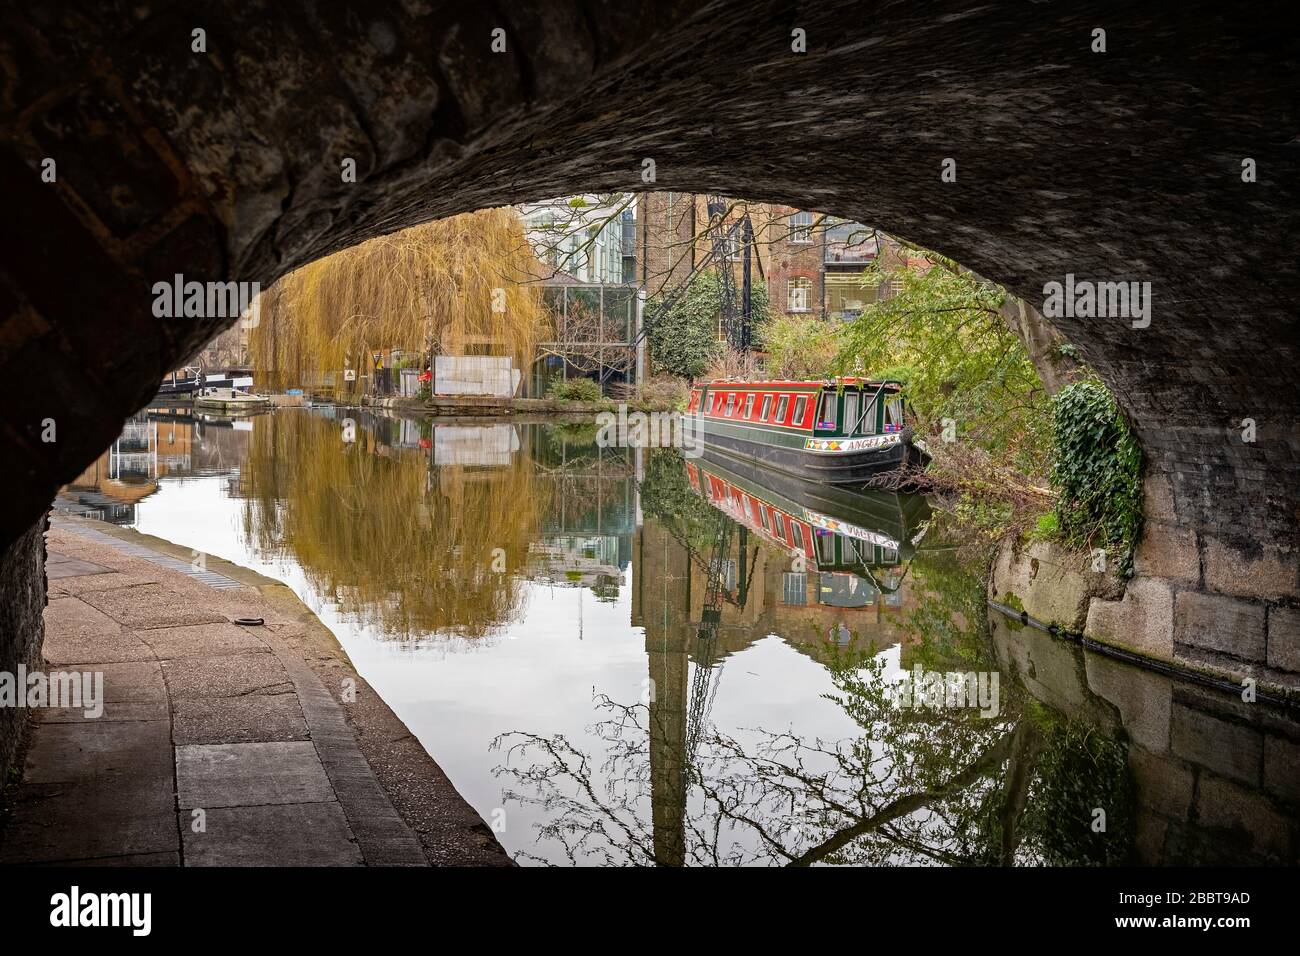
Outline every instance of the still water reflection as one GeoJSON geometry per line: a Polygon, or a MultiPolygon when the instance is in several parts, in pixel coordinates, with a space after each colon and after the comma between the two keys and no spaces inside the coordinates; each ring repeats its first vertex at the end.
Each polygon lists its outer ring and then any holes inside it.
{"type": "Polygon", "coordinates": [[[594,429],[550,424],[438,424],[316,409],[287,409],[249,419],[192,418],[186,411],[143,413],[128,423],[119,442],[60,495],[58,507],[112,520],[254,568],[288,583],[336,634],[358,669],[411,729],[520,862],[694,865],[1295,862],[1300,775],[1300,727],[1280,713],[1166,679],[1013,625],[985,608],[980,562],[958,560],[959,531],[943,527],[920,497],[830,491],[719,460],[595,447],[594,429]],[[903,706],[894,687],[918,669],[996,678],[996,715],[968,706],[903,706]]]}

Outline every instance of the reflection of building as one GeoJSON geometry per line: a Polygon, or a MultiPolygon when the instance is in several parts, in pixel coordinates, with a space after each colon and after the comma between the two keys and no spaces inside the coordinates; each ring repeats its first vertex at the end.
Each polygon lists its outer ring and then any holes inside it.
{"type": "Polygon", "coordinates": [[[57,494],[55,509],[121,524],[132,524],[135,519],[135,504],[154,493],[163,477],[230,473],[242,462],[252,421],[233,421],[215,416],[195,416],[189,408],[154,407],[138,413],[124,423],[121,434],[100,457],[57,494]]]}
{"type": "Polygon", "coordinates": [[[541,540],[530,546],[526,576],[537,582],[602,590],[617,589],[622,583],[622,571],[619,564],[622,541],[615,534],[582,536],[544,535],[541,540]]]}

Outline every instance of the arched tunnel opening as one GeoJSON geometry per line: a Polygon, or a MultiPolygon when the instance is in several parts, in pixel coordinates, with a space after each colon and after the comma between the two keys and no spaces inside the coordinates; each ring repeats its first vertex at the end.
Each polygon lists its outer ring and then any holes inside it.
{"type": "MultiPolygon", "coordinates": [[[[753,239],[726,282],[762,283],[774,314],[827,320],[836,291],[871,263],[827,255],[833,228],[857,226],[879,235],[903,265],[944,260],[971,288],[996,288],[1002,323],[1044,376],[1049,351],[1105,385],[1140,451],[1140,529],[1121,573],[1089,564],[1089,548],[1061,549],[1020,527],[972,577],[982,610],[990,601],[1090,642],[1091,651],[1044,651],[1013,620],[991,615],[982,638],[988,672],[1029,675],[1016,686],[1059,712],[1060,724],[983,739],[975,765],[1032,762],[1045,753],[1115,761],[1115,802],[1130,801],[1127,842],[1035,843],[1042,789],[996,773],[1009,823],[969,861],[1277,861],[1297,828],[1295,783],[1286,779],[1300,734],[1257,731],[1239,709],[1195,695],[1246,686],[1270,705],[1293,706],[1300,685],[1300,404],[1294,39],[1276,28],[1277,7],[1195,3],[1178,14],[1106,1],[1065,8],[826,1],[309,7],[256,2],[200,10],[148,5],[111,16],[74,7],[6,11],[0,40],[0,162],[12,188],[1,225],[0,445],[9,451],[0,513],[0,671],[147,667],[186,743],[174,745],[173,822],[221,802],[207,776],[215,747],[293,747],[327,737],[336,677],[381,696],[367,731],[407,723],[420,739],[404,757],[430,780],[446,778],[465,806],[412,837],[405,823],[437,788],[401,800],[374,779],[394,828],[368,841],[341,792],[337,818],[309,798],[312,828],[350,833],[324,858],[338,864],[391,848],[435,861],[475,833],[460,862],[535,861],[495,818],[502,785],[487,786],[500,753],[553,754],[556,734],[577,727],[498,726],[498,736],[432,744],[405,675],[386,668],[365,635],[449,633],[511,647],[533,591],[518,582],[480,592],[428,584],[475,579],[449,556],[499,548],[507,575],[554,584],[566,580],[574,596],[551,610],[580,639],[615,609],[645,631],[639,660],[649,691],[628,684],[581,711],[595,726],[631,721],[645,734],[643,789],[601,810],[639,820],[638,839],[580,859],[560,840],[545,862],[755,862],[745,844],[694,845],[693,775],[731,749],[773,742],[709,738],[723,662],[743,653],[762,674],[786,673],[812,697],[885,663],[824,666],[836,637],[865,619],[865,586],[878,629],[942,589],[914,579],[915,599],[903,595],[892,561],[925,522],[904,506],[856,583],[837,580],[838,532],[789,521],[796,506],[833,518],[865,513],[832,494],[815,504],[728,462],[607,461],[597,444],[544,423],[440,420],[430,383],[423,425],[386,419],[390,405],[339,378],[329,386],[348,394],[326,415],[277,408],[247,429],[146,412],[162,381],[241,322],[241,311],[158,307],[158,284],[241,283],[265,292],[271,321],[249,330],[258,343],[307,312],[301,297],[269,306],[299,275],[381,238],[488,210],[528,209],[569,196],[627,196],[636,262],[632,273],[564,281],[624,287],[629,324],[665,305],[666,275],[651,287],[647,217],[664,216],[664,248],[680,250],[672,198],[691,213],[689,273],[713,256],[709,198],[793,225],[779,245],[753,239]],[[184,429],[185,454],[224,455],[222,486],[144,476],[164,489],[126,521],[159,545],[84,522],[51,525],[51,502],[92,468],[129,484],[132,427],[143,451],[184,429]],[[257,699],[249,710],[224,710],[195,686],[213,681],[235,691],[243,655],[270,655],[302,703],[292,714],[257,699]],[[313,641],[331,638],[290,624],[288,605],[240,604],[240,591],[282,577],[345,649],[305,667],[313,641]],[[821,644],[773,659],[771,608],[795,608],[810,595],[821,644]],[[1142,755],[1126,759],[1078,745],[1081,726],[1106,724],[1142,755]],[[1192,806],[1156,807],[1151,793],[1189,773],[1207,781],[1192,806]],[[812,568],[770,554],[777,499],[785,552],[800,553],[806,525],[812,568]],[[196,641],[228,670],[198,680],[187,668],[196,641]],[[1178,676],[1114,676],[1119,656],[1178,676]],[[798,230],[807,215],[816,264],[801,272],[798,230]],[[1243,835],[1249,811],[1265,815],[1282,836],[1243,835]],[[205,537],[205,514],[243,532],[205,537]],[[516,575],[515,554],[529,554],[535,579],[516,575]],[[420,462],[376,464],[404,447],[420,462]],[[170,592],[150,576],[188,573],[170,592]]],[[[248,849],[187,841],[22,851],[25,797],[20,787],[0,857],[19,862],[157,856],[175,862],[259,862],[248,849]]],[[[903,835],[878,843],[869,819],[822,832],[798,819],[771,861],[798,864],[841,860],[847,845],[868,863],[898,854],[903,835]]],[[[440,349],[449,360],[476,354],[456,320],[405,349],[436,379],[440,349]]],[[[23,766],[28,715],[0,711],[0,766],[23,766]]],[[[351,352],[346,365],[372,390],[381,364],[400,399],[401,360],[351,352]]],[[[739,771],[710,777],[722,816],[744,818],[739,771]]],[[[502,693],[495,676],[446,666],[474,697],[502,693]]],[[[358,745],[321,758],[329,785],[334,761],[383,759],[358,745]]],[[[590,811],[566,792],[534,794],[580,819],[590,811]]],[[[619,379],[641,382],[635,324],[619,379]]],[[[313,331],[321,355],[346,323],[313,331]]],[[[503,666],[542,671],[526,653],[506,657],[503,666]]],[[[835,321],[850,324],[866,306],[840,304],[835,321]]],[[[519,816],[554,837],[558,818],[519,816]]],[[[889,658],[889,674],[910,674],[912,658],[889,658]]],[[[852,375],[842,363],[797,378],[852,375]]],[[[275,390],[254,360],[256,389],[275,390]]],[[[930,443],[942,441],[942,423],[928,421],[930,443]]]]}

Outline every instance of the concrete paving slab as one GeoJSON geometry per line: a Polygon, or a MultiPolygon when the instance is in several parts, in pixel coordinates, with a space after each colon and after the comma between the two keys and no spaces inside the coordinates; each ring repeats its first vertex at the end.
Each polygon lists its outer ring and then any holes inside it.
{"type": "Polygon", "coordinates": [[[353,838],[342,810],[336,802],[214,809],[206,812],[205,832],[193,833],[191,814],[180,813],[184,842],[186,864],[190,866],[361,866],[364,862],[359,846],[353,838]]]}
{"type": "Polygon", "coordinates": [[[112,573],[110,569],[102,565],[72,557],[51,555],[47,563],[46,570],[47,578],[51,580],[78,577],[108,573],[112,573]]]}
{"type": "Polygon", "coordinates": [[[157,853],[143,853],[120,856],[33,863],[38,866],[103,867],[178,867],[180,863],[180,852],[159,852],[157,853]]]}
{"type": "Polygon", "coordinates": [[[217,808],[334,801],[335,795],[311,742],[263,742],[251,743],[176,746],[175,750],[178,805],[181,809],[202,808],[209,810],[217,808]]]}
{"type": "Polygon", "coordinates": [[[57,580],[57,587],[73,595],[159,583],[159,574],[124,572],[109,568],[104,574],[63,578],[57,580]]]}
{"type": "Polygon", "coordinates": [[[174,704],[173,742],[178,745],[199,744],[309,740],[309,735],[296,694],[286,692],[274,695],[258,694],[236,697],[178,699],[174,704]]]}
{"type": "Polygon", "coordinates": [[[96,666],[95,670],[103,673],[105,701],[113,702],[166,702],[167,694],[161,667],[157,661],[141,661],[136,662],[108,663],[96,666]]]}
{"type": "Polygon", "coordinates": [[[43,652],[46,661],[52,665],[152,660],[154,656],[150,648],[106,614],[76,597],[68,597],[51,600],[44,611],[45,637],[43,652]]]}
{"type": "Polygon", "coordinates": [[[203,606],[187,600],[169,587],[158,584],[142,584],[138,586],[83,593],[80,598],[86,603],[102,611],[115,621],[133,630],[225,621],[224,617],[203,606]]]}
{"type": "Polygon", "coordinates": [[[276,656],[269,652],[265,653],[164,661],[162,665],[170,695],[175,700],[293,692],[294,686],[276,656]]]}
{"type": "Polygon", "coordinates": [[[23,784],[15,801],[0,850],[0,864],[70,861],[101,857],[119,857],[162,852],[178,852],[179,843],[171,778],[147,780],[124,773],[81,785],[67,783],[23,784]]]}
{"type": "Polygon", "coordinates": [[[38,721],[45,723],[79,723],[89,721],[167,721],[170,715],[167,702],[160,701],[156,702],[140,701],[124,701],[105,703],[99,717],[87,717],[84,708],[45,708],[38,714],[38,721]]]}
{"type": "Polygon", "coordinates": [[[152,648],[159,659],[197,658],[247,653],[261,653],[269,651],[266,643],[256,636],[255,630],[226,622],[144,630],[137,633],[138,637],[152,648]]]}
{"type": "Polygon", "coordinates": [[[172,780],[170,722],[165,720],[133,722],[92,720],[79,723],[41,723],[39,733],[34,734],[25,760],[24,781],[30,783],[106,783],[105,778],[124,778],[113,786],[127,786],[132,779],[147,784],[155,778],[166,780],[169,788],[172,780]]]}

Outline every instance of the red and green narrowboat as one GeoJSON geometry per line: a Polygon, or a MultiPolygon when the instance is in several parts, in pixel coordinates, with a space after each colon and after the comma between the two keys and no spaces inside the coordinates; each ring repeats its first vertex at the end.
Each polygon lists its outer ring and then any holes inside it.
{"type": "Polygon", "coordinates": [[[706,447],[813,481],[844,485],[868,484],[889,473],[926,467],[930,459],[923,442],[915,438],[907,420],[907,411],[901,382],[846,378],[833,381],[714,381],[693,386],[688,413],[695,416],[706,447]]]}

